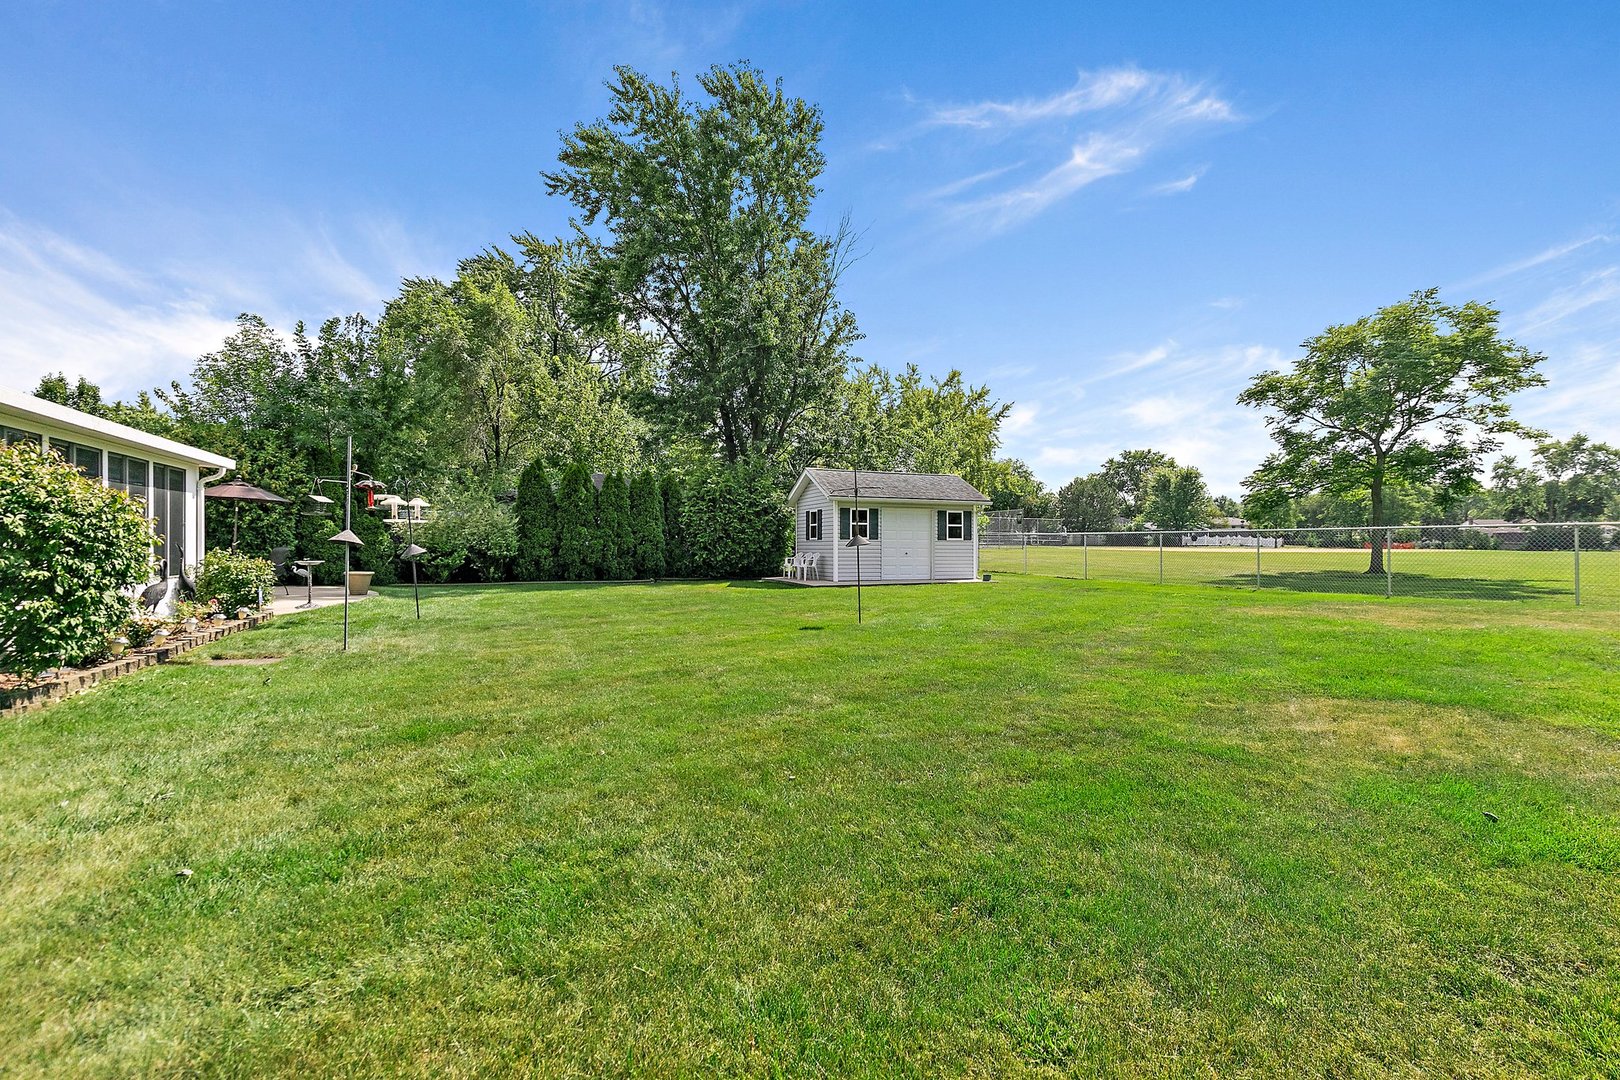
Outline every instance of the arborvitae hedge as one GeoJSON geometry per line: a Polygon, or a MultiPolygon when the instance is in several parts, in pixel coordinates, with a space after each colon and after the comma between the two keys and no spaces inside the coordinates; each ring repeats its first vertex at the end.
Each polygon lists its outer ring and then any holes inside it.
{"type": "Polygon", "coordinates": [[[691,574],[682,521],[683,489],[680,481],[674,474],[664,474],[659,483],[659,491],[662,504],[665,576],[683,577],[691,574]]]}
{"type": "Polygon", "coordinates": [[[761,577],[779,573],[783,558],[792,550],[793,521],[775,472],[766,462],[747,460],[729,465],[716,464],[695,475],[686,488],[681,521],[694,575],[705,577],[761,577]]]}
{"type": "Polygon", "coordinates": [[[557,550],[555,576],[562,580],[589,580],[596,578],[599,556],[596,503],[597,493],[591,479],[591,470],[586,465],[576,462],[564,471],[556,491],[557,550]]]}
{"type": "Polygon", "coordinates": [[[658,478],[651,471],[636,475],[630,486],[630,507],[634,545],[635,576],[639,578],[662,578],[665,574],[665,555],[663,505],[658,478]]]}
{"type": "Polygon", "coordinates": [[[517,546],[516,573],[521,580],[550,580],[557,575],[557,502],[549,474],[540,461],[536,460],[524,470],[518,485],[515,509],[517,517],[517,546]]]}
{"type": "Polygon", "coordinates": [[[635,542],[631,512],[629,489],[622,474],[615,472],[606,475],[597,497],[597,527],[599,560],[599,576],[605,580],[626,580],[635,576],[635,542]]]}

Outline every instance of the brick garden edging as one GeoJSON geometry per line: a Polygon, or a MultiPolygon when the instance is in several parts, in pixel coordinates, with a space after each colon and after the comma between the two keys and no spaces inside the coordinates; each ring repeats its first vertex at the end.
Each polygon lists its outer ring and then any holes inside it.
{"type": "Polygon", "coordinates": [[[7,718],[40,708],[113,679],[155,664],[163,663],[200,646],[260,625],[273,616],[268,611],[240,620],[230,620],[220,625],[199,624],[198,630],[188,634],[172,634],[162,647],[149,646],[89,668],[73,669],[46,683],[0,689],[0,718],[7,718]]]}

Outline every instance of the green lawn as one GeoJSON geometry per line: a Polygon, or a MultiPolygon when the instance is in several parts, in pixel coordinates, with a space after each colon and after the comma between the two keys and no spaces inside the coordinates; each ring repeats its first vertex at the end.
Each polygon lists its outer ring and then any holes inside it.
{"type": "MultiPolygon", "coordinates": [[[[1573,551],[1394,550],[1387,575],[1367,575],[1371,553],[1365,550],[1287,546],[1260,552],[1260,585],[1264,589],[1385,595],[1387,587],[1398,597],[1539,601],[1555,605],[1573,605],[1575,572],[1573,551]]],[[[981,546],[981,568],[988,572],[1037,574],[1101,580],[1158,583],[1161,567],[1159,549],[1149,546],[1039,546],[981,546]]],[[[1256,559],[1254,549],[1228,548],[1165,547],[1163,553],[1162,576],[1166,583],[1228,585],[1252,590],[1256,584],[1256,559]]],[[[1620,608],[1620,551],[1586,551],[1581,554],[1582,604],[1620,608]]]]}
{"type": "Polygon", "coordinates": [[[273,666],[164,665],[0,728],[0,1072],[12,1074],[755,1074],[1588,1075],[1620,1072],[1620,614],[1603,608],[1320,597],[1294,592],[1103,584],[1027,576],[974,585],[868,589],[866,625],[853,625],[853,592],[740,584],[451,588],[427,592],[418,624],[404,592],[355,607],[353,651],[337,652],[338,612],[290,617],[212,647],[215,654],[286,656],[273,666]]]}

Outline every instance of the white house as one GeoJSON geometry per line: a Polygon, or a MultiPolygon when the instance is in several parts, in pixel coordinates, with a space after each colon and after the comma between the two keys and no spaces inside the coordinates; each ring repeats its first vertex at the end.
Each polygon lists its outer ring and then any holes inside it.
{"type": "Polygon", "coordinates": [[[876,582],[966,581],[978,578],[977,544],[974,534],[974,514],[991,500],[957,475],[859,471],[810,468],[798,480],[788,498],[795,511],[795,555],[816,555],[815,578],[840,582],[856,581],[856,549],[845,546],[853,534],[864,535],[870,542],[859,550],[861,579],[876,582]]]}
{"type": "Polygon", "coordinates": [[[235,460],[0,386],[0,441],[7,445],[26,441],[55,451],[87,475],[131,494],[143,505],[157,542],[155,552],[172,580],[178,577],[181,566],[200,563],[205,549],[204,486],[235,466],[235,460]]]}

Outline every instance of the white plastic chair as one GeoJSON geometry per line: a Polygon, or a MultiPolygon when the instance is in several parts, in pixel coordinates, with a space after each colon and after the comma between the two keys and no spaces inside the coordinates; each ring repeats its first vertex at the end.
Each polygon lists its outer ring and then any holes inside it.
{"type": "Polygon", "coordinates": [[[819,555],[812,553],[804,556],[803,576],[809,579],[819,579],[819,555]]]}

